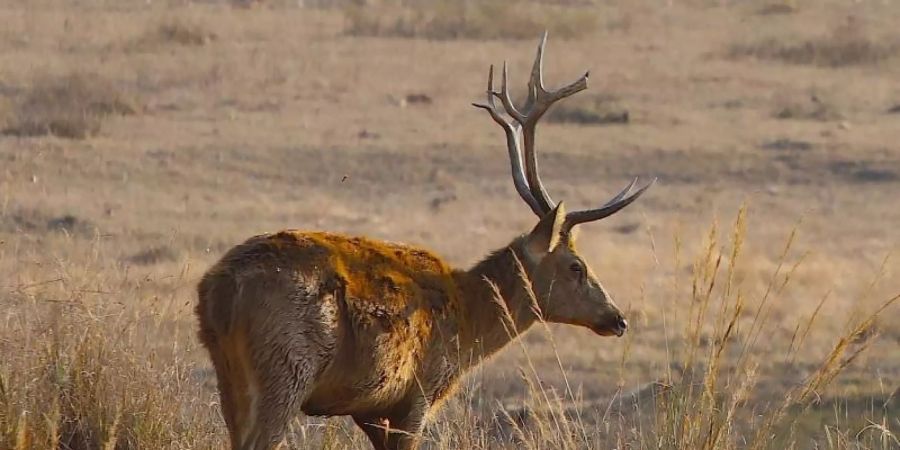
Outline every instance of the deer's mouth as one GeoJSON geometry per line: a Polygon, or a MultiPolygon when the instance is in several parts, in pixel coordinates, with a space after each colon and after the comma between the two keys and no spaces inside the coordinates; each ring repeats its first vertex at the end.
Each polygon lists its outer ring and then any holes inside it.
{"type": "Polygon", "coordinates": [[[589,327],[593,332],[601,336],[607,337],[614,336],[620,337],[624,334],[624,330],[613,329],[613,327],[606,327],[608,326],[600,327],[595,327],[589,327]]]}
{"type": "Polygon", "coordinates": [[[627,328],[627,322],[623,319],[614,320],[591,323],[591,322],[575,320],[562,322],[572,325],[581,326],[589,329],[598,335],[606,337],[614,336],[619,337],[623,336],[627,328]]]}
{"type": "Polygon", "coordinates": [[[621,337],[624,335],[627,329],[627,322],[623,319],[618,320],[596,325],[590,326],[588,328],[595,333],[601,336],[608,337],[612,336],[621,337]]]}

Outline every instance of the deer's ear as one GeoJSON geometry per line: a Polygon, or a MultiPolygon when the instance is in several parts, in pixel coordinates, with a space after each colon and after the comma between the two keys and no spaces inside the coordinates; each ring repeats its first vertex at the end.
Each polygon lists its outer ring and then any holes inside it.
{"type": "Polygon", "coordinates": [[[538,260],[554,250],[561,240],[561,230],[566,214],[564,205],[561,201],[554,209],[544,216],[526,238],[526,250],[532,258],[538,260]]]}

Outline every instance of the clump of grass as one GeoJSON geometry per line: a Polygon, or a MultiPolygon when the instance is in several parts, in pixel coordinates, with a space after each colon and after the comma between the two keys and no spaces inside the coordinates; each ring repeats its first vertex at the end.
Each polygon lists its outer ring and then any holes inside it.
{"type": "Polygon", "coordinates": [[[507,1],[499,0],[468,1],[446,0],[435,0],[427,2],[410,2],[390,7],[369,8],[362,6],[351,6],[344,9],[346,24],[346,33],[357,36],[369,36],[421,38],[440,40],[463,39],[532,39],[546,29],[555,36],[575,38],[592,32],[598,28],[599,19],[594,12],[586,7],[551,5],[522,0],[507,1]]]}
{"type": "Polygon", "coordinates": [[[169,334],[170,344],[164,343],[161,318],[166,315],[165,308],[145,307],[141,310],[131,310],[121,301],[111,299],[118,293],[134,303],[141,295],[143,289],[121,278],[112,282],[107,262],[98,252],[77,263],[59,261],[52,279],[3,287],[0,302],[9,315],[0,335],[0,408],[0,449],[60,449],[219,448],[222,441],[209,413],[203,411],[196,403],[209,404],[198,395],[200,386],[193,381],[192,364],[184,359],[180,333],[169,334]]]}
{"type": "Polygon", "coordinates": [[[7,211],[0,212],[0,232],[5,232],[27,234],[43,234],[54,232],[76,237],[91,238],[98,232],[98,227],[88,219],[71,214],[56,215],[38,209],[18,208],[7,211]]]}
{"type": "Polygon", "coordinates": [[[805,38],[771,37],[748,43],[739,43],[732,45],[728,52],[731,57],[748,57],[767,60],[773,60],[791,64],[820,66],[825,67],[841,67],[881,63],[900,54],[900,46],[895,39],[887,37],[875,37],[866,32],[860,23],[851,20],[827,34],[805,38]]]}
{"type": "Polygon", "coordinates": [[[203,46],[216,39],[217,35],[198,23],[183,18],[170,18],[161,21],[151,27],[128,44],[126,48],[130,50],[147,50],[170,45],[187,46],[203,46]]]}
{"type": "Polygon", "coordinates": [[[177,260],[179,256],[178,252],[170,246],[166,245],[161,245],[144,249],[126,258],[126,261],[138,265],[152,265],[164,262],[172,262],[177,260]]]}
{"type": "Polygon", "coordinates": [[[768,3],[760,7],[756,12],[758,14],[763,16],[792,14],[797,12],[797,6],[792,3],[794,2],[786,1],[782,2],[768,3]]]}
{"type": "MultiPolygon", "coordinates": [[[[797,424],[805,418],[834,380],[873,343],[873,326],[884,311],[899,300],[900,296],[888,299],[863,320],[848,320],[845,334],[838,337],[830,350],[811,373],[776,395],[775,404],[761,405],[753,397],[762,374],[761,363],[777,358],[787,362],[780,370],[790,366],[803,351],[809,331],[815,323],[824,298],[814,313],[796,325],[794,335],[783,354],[777,355],[765,351],[767,334],[772,327],[772,305],[783,293],[800,266],[800,261],[792,265],[787,262],[797,235],[795,230],[788,238],[762,297],[754,300],[745,295],[737,279],[745,232],[745,212],[742,208],[737,218],[729,244],[720,246],[716,226],[709,233],[707,249],[695,264],[685,331],[687,345],[681,352],[681,378],[670,378],[671,391],[658,402],[660,417],[652,437],[665,448],[682,449],[752,449],[795,448],[803,438],[825,443],[827,436],[798,436],[797,424]]],[[[850,445],[831,448],[871,448],[863,440],[850,445]]]]}
{"type": "Polygon", "coordinates": [[[5,394],[12,399],[5,399],[4,409],[12,410],[17,421],[5,424],[7,436],[5,448],[133,448],[143,441],[158,441],[158,436],[147,435],[166,431],[163,423],[147,423],[144,419],[153,422],[165,416],[164,408],[146,393],[129,398],[125,392],[118,392],[133,375],[121,359],[123,348],[110,348],[109,341],[93,331],[83,334],[67,327],[50,329],[53,336],[44,352],[31,355],[39,369],[27,372],[33,379],[21,379],[23,373],[9,372],[4,375],[5,394]]]}
{"type": "Polygon", "coordinates": [[[774,117],[778,119],[811,120],[818,121],[830,121],[843,119],[844,117],[836,103],[823,95],[815,92],[801,95],[790,95],[779,97],[778,105],[774,112],[774,117]]]}
{"type": "Polygon", "coordinates": [[[0,124],[8,123],[13,116],[14,105],[10,98],[3,96],[5,97],[0,97],[0,124]]]}
{"type": "Polygon", "coordinates": [[[196,23],[191,23],[179,20],[173,20],[159,25],[156,30],[156,36],[162,41],[183,45],[203,45],[217,38],[215,34],[206,30],[196,23]]]}
{"type": "Polygon", "coordinates": [[[104,119],[111,115],[126,115],[135,114],[139,109],[137,101],[132,97],[125,94],[114,82],[95,74],[73,73],[68,75],[45,77],[37,80],[22,96],[14,108],[7,125],[2,131],[3,134],[17,136],[39,136],[50,135],[74,139],[84,139],[98,134],[104,119]]]}
{"type": "Polygon", "coordinates": [[[844,38],[822,37],[808,40],[785,40],[770,38],[748,44],[736,44],[730,51],[731,56],[751,57],[761,59],[775,60],[792,64],[799,64],[832,67],[838,67],[879,63],[898,54],[898,48],[896,44],[885,43],[866,38],[844,38]]]}
{"type": "Polygon", "coordinates": [[[618,124],[627,124],[630,120],[629,111],[620,104],[614,97],[606,95],[596,95],[592,96],[574,97],[569,102],[556,104],[547,112],[546,121],[554,123],[569,123],[587,125],[618,124]]]}

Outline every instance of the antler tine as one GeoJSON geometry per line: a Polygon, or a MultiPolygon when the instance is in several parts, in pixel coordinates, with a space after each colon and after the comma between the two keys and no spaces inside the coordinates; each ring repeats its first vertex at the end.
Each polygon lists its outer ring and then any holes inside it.
{"type": "Polygon", "coordinates": [[[535,129],[538,121],[553,103],[587,88],[587,80],[589,73],[586,73],[576,81],[554,91],[547,91],[543,84],[543,59],[548,34],[545,31],[538,46],[537,52],[528,86],[529,92],[522,120],[518,120],[522,127],[524,146],[524,156],[526,167],[526,175],[532,194],[546,213],[555,208],[556,204],[545,188],[540,178],[535,150],[535,129]]]}
{"type": "MultiPolygon", "coordinates": [[[[543,60],[548,34],[545,30],[538,46],[528,85],[529,93],[524,112],[527,121],[535,124],[553,103],[583,90],[587,89],[587,80],[589,76],[589,72],[587,72],[575,81],[554,91],[548,91],[544,85],[543,78],[543,60]]],[[[527,124],[522,123],[523,127],[527,124]]]]}
{"type": "Polygon", "coordinates": [[[500,93],[493,92],[495,96],[499,97],[506,112],[515,120],[520,124],[524,124],[526,118],[515,106],[512,101],[508,86],[508,67],[506,61],[504,61],[501,83],[501,89],[500,93]]]}
{"type": "Polygon", "coordinates": [[[636,191],[628,195],[628,193],[636,183],[637,179],[636,177],[627,187],[600,208],[581,211],[575,211],[567,214],[562,227],[563,233],[569,233],[574,226],[581,223],[596,221],[610,216],[624,208],[633,202],[639,197],[651,186],[658,180],[655,178],[636,191]]]}
{"type": "Polygon", "coordinates": [[[614,203],[619,201],[628,194],[631,190],[636,184],[638,180],[638,177],[634,177],[630,183],[621,191],[615,196],[604,204],[603,206],[608,206],[614,203]]]}
{"type": "Polygon", "coordinates": [[[533,65],[528,85],[528,95],[525,108],[526,110],[530,109],[535,102],[539,93],[546,93],[543,82],[543,56],[548,34],[546,30],[542,35],[542,36],[537,49],[537,53],[533,65]]]}
{"type": "MultiPolygon", "coordinates": [[[[511,170],[515,188],[521,197],[537,216],[542,217],[543,213],[539,205],[530,192],[525,173],[521,156],[521,146],[519,142],[519,134],[518,127],[505,119],[497,109],[493,99],[498,93],[493,90],[493,65],[491,65],[489,71],[488,84],[486,94],[487,100],[487,104],[477,103],[473,103],[473,106],[487,110],[493,120],[503,128],[507,139],[507,144],[511,166],[511,170]]],[[[502,89],[506,90],[505,75],[502,89]]]]}

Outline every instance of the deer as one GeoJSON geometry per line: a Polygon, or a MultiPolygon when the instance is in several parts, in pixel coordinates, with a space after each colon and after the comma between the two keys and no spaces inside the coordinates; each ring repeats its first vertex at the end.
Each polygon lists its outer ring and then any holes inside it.
{"type": "Polygon", "coordinates": [[[628,327],[626,318],[576,249],[574,227],[612,216],[639,198],[657,179],[635,189],[637,176],[615,196],[597,208],[567,212],[563,203],[552,200],[540,178],[535,147],[535,125],[552,104],[587,88],[588,73],[558,90],[547,90],[543,80],[543,58],[547,37],[546,32],[540,41],[528,84],[528,96],[521,109],[513,104],[508,85],[508,71],[504,62],[500,91],[494,89],[494,67],[489,70],[485,102],[472,104],[485,111],[504,130],[515,190],[539,220],[534,227],[468,269],[454,269],[430,251],[402,244],[321,231],[288,230],[255,236],[231,249],[205,273],[198,285],[199,338],[211,358],[217,380],[220,402],[232,450],[273,449],[282,446],[290,422],[301,413],[313,416],[350,416],[376,450],[411,450],[419,447],[425,425],[452,393],[462,376],[515,340],[538,321],[583,326],[601,336],[622,336],[628,327]]]}

